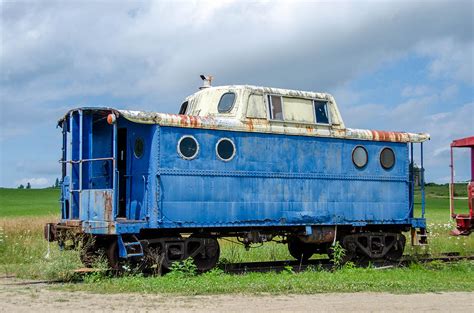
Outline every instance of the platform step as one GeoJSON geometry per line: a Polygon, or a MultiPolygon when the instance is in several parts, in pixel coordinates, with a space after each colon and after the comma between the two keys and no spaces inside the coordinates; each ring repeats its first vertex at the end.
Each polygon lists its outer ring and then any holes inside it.
{"type": "Polygon", "coordinates": [[[139,242],[126,242],[125,241],[124,246],[128,247],[129,246],[141,246],[141,243],[139,242]]]}
{"type": "Polygon", "coordinates": [[[119,256],[123,258],[127,258],[138,257],[144,256],[143,246],[142,245],[134,235],[132,238],[128,238],[128,240],[132,239],[132,241],[123,241],[122,237],[120,235],[119,238],[119,256]]]}
{"type": "Polygon", "coordinates": [[[413,246],[427,246],[428,244],[428,234],[426,231],[426,229],[422,228],[418,230],[414,228],[412,228],[411,231],[411,242],[413,246]]]}
{"type": "Polygon", "coordinates": [[[135,257],[144,255],[142,246],[140,242],[126,242],[128,243],[124,243],[125,249],[127,254],[126,257],[127,258],[135,257]],[[134,249],[128,249],[131,247],[138,247],[134,249]]]}
{"type": "Polygon", "coordinates": [[[418,245],[423,246],[428,245],[428,237],[426,233],[418,233],[417,235],[418,241],[418,245]]]}
{"type": "Polygon", "coordinates": [[[127,254],[127,258],[135,257],[144,256],[143,252],[139,253],[137,253],[127,254]]]}

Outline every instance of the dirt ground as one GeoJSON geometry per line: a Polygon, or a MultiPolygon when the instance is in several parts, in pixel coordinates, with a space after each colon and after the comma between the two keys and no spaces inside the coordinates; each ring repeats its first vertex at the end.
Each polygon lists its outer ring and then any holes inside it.
{"type": "Polygon", "coordinates": [[[180,296],[131,294],[96,294],[81,292],[67,292],[50,290],[50,286],[44,283],[32,281],[25,281],[12,278],[0,278],[0,312],[53,312],[57,311],[78,312],[90,311],[111,312],[234,312],[242,313],[247,312],[306,312],[404,312],[410,311],[423,312],[474,312],[474,293],[467,292],[396,295],[385,293],[353,293],[302,295],[282,295],[278,296],[264,295],[251,296],[245,295],[180,296]]]}

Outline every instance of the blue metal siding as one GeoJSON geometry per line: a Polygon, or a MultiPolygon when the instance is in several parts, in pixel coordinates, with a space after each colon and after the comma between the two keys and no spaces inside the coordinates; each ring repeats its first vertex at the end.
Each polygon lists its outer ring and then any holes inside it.
{"type": "MultiPolygon", "coordinates": [[[[72,168],[71,173],[70,190],[72,190],[70,197],[70,210],[69,219],[75,219],[79,218],[79,191],[75,191],[80,189],[79,179],[79,163],[73,163],[71,167],[72,168]]],[[[80,133],[80,118],[79,114],[72,114],[70,119],[71,125],[70,124],[71,134],[71,142],[70,146],[71,152],[71,160],[76,161],[81,158],[80,146],[81,148],[80,133]]]]}
{"type": "Polygon", "coordinates": [[[118,128],[127,127],[127,155],[126,176],[127,192],[126,215],[128,220],[144,220],[147,215],[147,203],[146,194],[149,187],[148,185],[151,177],[149,170],[152,151],[151,148],[151,143],[153,139],[153,126],[133,123],[125,120],[119,120],[118,128]],[[139,158],[135,157],[134,150],[135,140],[138,138],[142,138],[144,142],[144,146],[143,155],[139,158]]]}
{"type": "MultiPolygon", "coordinates": [[[[112,139],[113,133],[113,126],[103,122],[101,123],[97,122],[92,125],[91,141],[92,143],[91,153],[92,153],[90,158],[94,159],[99,158],[106,158],[111,157],[113,153],[112,139]]],[[[88,183],[90,189],[107,189],[112,188],[113,166],[112,160],[105,160],[101,161],[89,162],[89,168],[91,172],[89,184],[88,183]]]]}
{"type": "Polygon", "coordinates": [[[82,198],[79,202],[79,191],[71,192],[71,215],[63,213],[66,219],[82,219],[85,232],[100,233],[134,233],[146,228],[265,226],[322,225],[413,224],[409,193],[409,167],[408,144],[402,143],[244,132],[139,124],[120,118],[115,125],[109,125],[99,116],[96,123],[93,116],[83,112],[77,112],[70,115],[70,153],[73,161],[83,160],[82,174],[78,163],[72,163],[70,175],[64,178],[63,193],[65,202],[69,197],[69,191],[82,189],[82,198]],[[127,128],[127,149],[126,184],[127,190],[126,221],[115,219],[118,187],[113,192],[113,162],[109,160],[83,161],[89,159],[116,157],[116,132],[117,128],[127,128]],[[197,140],[200,147],[198,156],[192,160],[184,160],[177,153],[178,140],[185,135],[193,135],[197,140]],[[223,138],[230,138],[236,146],[236,155],[230,162],[224,162],[216,156],[216,143],[223,138]],[[358,145],[365,146],[369,158],[367,166],[359,170],[352,162],[352,151],[358,145]],[[394,149],[397,163],[389,170],[382,169],[379,159],[380,153],[385,146],[394,149]],[[143,157],[137,158],[134,154],[134,146],[136,138],[142,138],[144,142],[143,157]],[[78,183],[82,175],[82,188],[78,183]]]}
{"type": "Polygon", "coordinates": [[[112,201],[114,192],[113,189],[92,189],[90,190],[83,190],[81,197],[81,208],[85,208],[81,212],[80,219],[86,221],[94,222],[109,221],[113,221],[112,212],[112,201]]]}
{"type": "Polygon", "coordinates": [[[265,225],[269,226],[317,224],[390,223],[409,224],[408,179],[408,152],[406,144],[382,142],[238,132],[170,127],[161,127],[158,171],[160,184],[158,188],[160,213],[159,227],[241,226],[248,225],[265,225]],[[184,135],[192,135],[199,141],[200,151],[196,159],[189,161],[179,157],[176,150],[178,141],[184,135]],[[232,139],[238,152],[231,162],[223,162],[217,158],[215,148],[217,141],[224,137],[232,139]],[[365,168],[357,169],[352,162],[352,149],[358,145],[362,145],[368,150],[369,162],[365,168]],[[395,166],[387,171],[380,166],[379,153],[385,147],[393,148],[397,158],[395,166]]]}

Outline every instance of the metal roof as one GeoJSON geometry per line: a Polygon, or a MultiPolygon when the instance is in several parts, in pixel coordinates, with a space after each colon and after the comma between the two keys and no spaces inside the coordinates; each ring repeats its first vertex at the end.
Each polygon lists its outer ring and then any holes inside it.
{"type": "MultiPolygon", "coordinates": [[[[307,124],[278,121],[270,121],[263,119],[250,119],[242,120],[226,117],[204,116],[205,117],[173,114],[126,110],[122,110],[111,108],[78,108],[68,112],[68,114],[76,110],[93,111],[107,111],[133,122],[143,124],[157,124],[161,126],[166,126],[190,128],[197,128],[248,132],[267,133],[307,136],[326,137],[365,140],[394,142],[415,143],[422,142],[430,139],[430,135],[426,133],[416,133],[359,129],[348,128],[340,129],[333,129],[325,127],[321,127],[315,124],[307,124]]],[[[61,123],[67,115],[58,122],[61,123]]]]}
{"type": "Polygon", "coordinates": [[[474,147],[474,136],[469,136],[471,137],[467,137],[459,139],[453,140],[452,144],[451,142],[451,147],[474,147]]]}
{"type": "Polygon", "coordinates": [[[186,98],[191,98],[200,93],[205,92],[208,90],[220,90],[239,89],[248,91],[257,94],[273,94],[291,97],[305,98],[318,99],[324,99],[328,100],[333,99],[331,95],[327,93],[306,91],[279,88],[269,87],[256,86],[252,85],[227,85],[223,86],[215,86],[202,89],[186,98]]]}

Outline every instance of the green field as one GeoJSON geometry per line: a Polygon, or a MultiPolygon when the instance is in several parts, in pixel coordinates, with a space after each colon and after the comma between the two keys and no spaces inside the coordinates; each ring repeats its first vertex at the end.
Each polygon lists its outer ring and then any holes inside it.
{"type": "MultiPolygon", "coordinates": [[[[0,217],[43,216],[59,214],[60,203],[59,202],[60,190],[52,188],[40,189],[16,189],[0,188],[0,217]]],[[[437,222],[449,222],[449,193],[448,184],[443,185],[430,185],[426,187],[426,208],[427,218],[437,222]]],[[[461,197],[467,197],[466,184],[456,184],[456,196],[461,197]]],[[[455,200],[455,206],[462,212],[467,213],[467,201],[463,200],[455,200]]],[[[417,211],[419,211],[421,202],[419,192],[417,189],[416,200],[417,211]]]]}
{"type": "Polygon", "coordinates": [[[40,216],[58,214],[59,210],[59,197],[60,193],[59,189],[50,188],[44,189],[12,189],[0,188],[0,217],[31,216],[40,216]]]}
{"type": "MultiPolygon", "coordinates": [[[[474,290],[474,262],[466,262],[455,265],[434,264],[430,265],[414,265],[409,268],[378,271],[373,269],[347,268],[333,272],[315,269],[302,273],[277,273],[234,275],[225,274],[216,271],[203,275],[170,275],[163,277],[146,277],[130,273],[124,277],[112,278],[93,274],[86,277],[84,283],[67,285],[66,289],[100,292],[153,292],[187,294],[223,293],[230,292],[250,293],[257,292],[284,293],[342,292],[357,291],[422,292],[433,291],[464,290],[474,290]]],[[[42,228],[45,223],[57,220],[59,215],[59,191],[55,189],[28,190],[10,189],[0,189],[0,272],[7,275],[13,274],[19,277],[68,281],[76,278],[71,271],[82,266],[77,251],[60,251],[55,244],[50,245],[50,258],[45,258],[48,245],[42,237],[42,228]]],[[[405,253],[414,256],[427,253],[435,255],[445,252],[458,252],[463,255],[472,255],[474,251],[474,237],[449,237],[449,232],[454,226],[449,214],[449,202],[446,186],[427,186],[426,215],[428,221],[429,245],[422,247],[411,247],[408,243],[405,253]]],[[[291,259],[285,245],[272,242],[246,251],[242,245],[232,243],[226,240],[221,240],[221,255],[220,262],[240,262],[291,259]]],[[[456,207],[467,207],[467,200],[456,200],[456,207]]],[[[416,194],[416,212],[420,212],[420,195],[416,194]]],[[[325,256],[315,255],[316,258],[325,256]]]]}
{"type": "MultiPolygon", "coordinates": [[[[434,184],[427,184],[426,189],[426,195],[429,197],[449,197],[449,185],[447,184],[440,185],[434,184]]],[[[454,190],[454,196],[457,197],[467,197],[467,183],[455,183],[454,190]]]]}
{"type": "Polygon", "coordinates": [[[217,271],[195,276],[169,275],[162,277],[151,277],[129,276],[117,278],[96,279],[92,277],[86,280],[86,284],[71,284],[61,288],[72,291],[87,291],[99,293],[119,293],[128,292],[151,293],[166,293],[188,295],[233,293],[253,294],[286,294],[290,293],[307,294],[334,292],[381,292],[404,293],[417,293],[451,291],[474,291],[474,264],[467,262],[462,262],[456,264],[448,265],[437,263],[422,266],[415,264],[407,268],[401,268],[386,270],[376,270],[372,268],[344,268],[335,272],[320,270],[309,270],[299,273],[284,272],[280,273],[249,273],[242,275],[230,275],[217,271]]]}
{"type": "MultiPolygon", "coordinates": [[[[59,189],[48,188],[44,189],[14,189],[0,188],[0,218],[29,217],[59,216],[60,205],[59,200],[59,189]]],[[[426,186],[426,217],[431,224],[442,224],[451,223],[449,211],[449,201],[448,197],[449,193],[447,185],[426,186]]],[[[467,200],[457,200],[454,201],[457,213],[468,213],[467,200]]],[[[416,194],[415,201],[416,215],[420,217],[421,211],[421,199],[419,189],[416,194]]],[[[460,191],[466,189],[466,184],[457,184],[456,188],[459,192],[461,197],[468,194],[465,190],[463,195],[460,191]]]]}

